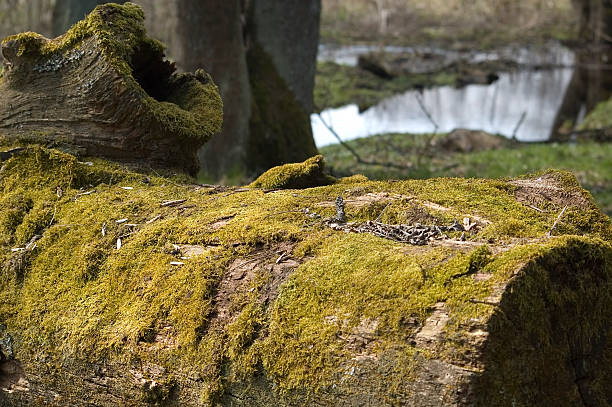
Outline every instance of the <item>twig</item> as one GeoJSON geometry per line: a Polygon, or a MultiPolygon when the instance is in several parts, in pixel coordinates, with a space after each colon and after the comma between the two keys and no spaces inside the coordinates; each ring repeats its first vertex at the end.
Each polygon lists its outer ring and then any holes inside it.
{"type": "Polygon", "coordinates": [[[421,109],[426,116],[434,127],[433,135],[434,133],[434,136],[437,132],[439,128],[438,124],[436,122],[425,106],[422,97],[419,93],[415,93],[415,97],[421,109]]]}
{"type": "Polygon", "coordinates": [[[178,205],[183,203],[187,201],[186,199],[178,199],[180,200],[176,200],[166,201],[161,204],[161,207],[170,207],[178,205]]]}
{"type": "Polygon", "coordinates": [[[544,213],[545,211],[535,206],[531,205],[526,205],[529,207],[532,209],[533,209],[539,212],[544,213]]]}
{"type": "Polygon", "coordinates": [[[562,217],[565,212],[567,208],[567,206],[565,206],[558,216],[550,230],[547,233],[547,237],[551,237],[552,236],[552,232],[556,229],[558,223],[562,217]]]}
{"type": "Polygon", "coordinates": [[[49,227],[52,226],[53,223],[55,219],[57,208],[57,202],[54,206],[54,211],[51,219],[49,223],[49,227]]]}
{"type": "Polygon", "coordinates": [[[146,222],[146,224],[150,224],[161,218],[161,215],[158,215],[154,217],[146,222]]]}
{"type": "Polygon", "coordinates": [[[374,222],[379,222],[383,215],[387,209],[391,204],[394,201],[392,201],[388,203],[387,204],[383,209],[375,220],[374,222]]]}
{"type": "Polygon", "coordinates": [[[322,123],[332,134],[338,141],[340,145],[341,145],[345,148],[351,153],[358,163],[365,165],[375,165],[403,170],[411,169],[413,166],[408,166],[396,164],[388,162],[368,161],[363,159],[351,146],[344,142],[335,130],[325,120],[320,113],[316,113],[322,123]]]}
{"type": "Polygon", "coordinates": [[[513,131],[512,135],[511,140],[516,141],[516,136],[526,117],[527,113],[527,111],[523,111],[523,112],[513,131]]]}

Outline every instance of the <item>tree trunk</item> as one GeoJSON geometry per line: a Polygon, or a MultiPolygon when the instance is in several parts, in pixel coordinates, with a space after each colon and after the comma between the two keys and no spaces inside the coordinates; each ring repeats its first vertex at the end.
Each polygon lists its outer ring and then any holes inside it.
{"type": "Polygon", "coordinates": [[[202,71],[192,74],[175,74],[173,65],[164,61],[162,45],[146,37],[141,9],[134,5],[125,6],[109,5],[98,8],[85,20],[63,36],[50,40],[36,34],[26,33],[7,38],[3,43],[2,52],[5,59],[5,72],[0,85],[0,133],[13,140],[26,139],[47,143],[66,144],[85,154],[176,168],[195,174],[198,168],[196,152],[220,127],[222,119],[221,102],[217,89],[208,75],[202,71]]]}
{"type": "Polygon", "coordinates": [[[609,63],[612,59],[612,2],[605,0],[574,0],[573,3],[580,16],[579,39],[581,46],[576,52],[576,66],[573,75],[554,123],[550,140],[567,141],[577,123],[581,111],[590,112],[601,102],[608,100],[612,95],[612,76],[609,69],[609,63]]]}
{"type": "Polygon", "coordinates": [[[188,70],[203,66],[212,75],[219,87],[224,103],[224,126],[222,132],[211,139],[199,154],[203,172],[213,179],[238,173],[238,179],[247,173],[246,162],[246,145],[248,138],[248,126],[251,113],[251,103],[241,18],[242,12],[239,0],[211,1],[181,0],[177,5],[180,42],[181,46],[179,64],[183,69],[188,70]]]}
{"type": "Polygon", "coordinates": [[[224,102],[225,125],[223,131],[204,146],[200,156],[203,168],[210,178],[228,177],[234,181],[260,173],[272,166],[284,163],[301,161],[316,154],[309,117],[312,107],[321,0],[295,1],[249,1],[233,0],[221,3],[215,1],[199,2],[185,0],[177,4],[180,26],[181,50],[175,53],[179,67],[191,69],[205,61],[205,66],[219,85],[224,102]]]}
{"type": "Polygon", "coordinates": [[[247,28],[249,43],[247,61],[253,101],[247,152],[248,169],[251,174],[258,174],[273,166],[291,162],[299,162],[318,153],[314,142],[310,120],[312,109],[321,6],[320,0],[289,0],[281,2],[269,0],[252,0],[248,9],[247,28]]]}
{"type": "Polygon", "coordinates": [[[321,157],[271,170],[254,183],[269,189],[182,185],[158,176],[141,174],[100,160],[89,166],[62,152],[29,146],[4,161],[0,183],[0,337],[0,405],[14,407],[37,405],[70,406],[362,406],[603,407],[612,404],[612,224],[570,174],[555,171],[515,180],[440,179],[374,183],[360,176],[337,181],[323,175],[321,157]]]}
{"type": "MultiPolygon", "coordinates": [[[[53,12],[53,36],[59,36],[66,32],[70,27],[86,17],[97,5],[107,3],[110,1],[96,0],[56,0],[53,12]]],[[[127,0],[117,0],[109,2],[121,4],[125,3],[127,0]]]]}

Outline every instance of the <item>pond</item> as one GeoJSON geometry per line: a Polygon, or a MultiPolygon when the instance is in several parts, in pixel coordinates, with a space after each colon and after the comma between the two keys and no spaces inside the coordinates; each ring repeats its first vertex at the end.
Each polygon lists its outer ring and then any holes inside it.
{"type": "MultiPolygon", "coordinates": [[[[473,53],[469,55],[473,61],[510,56],[526,67],[515,71],[499,74],[499,80],[490,85],[471,85],[460,88],[447,86],[427,89],[420,91],[409,91],[384,100],[361,113],[356,105],[324,110],[321,115],[327,125],[331,126],[344,140],[384,133],[422,133],[431,132],[436,128],[425,112],[429,114],[437,126],[439,132],[447,132],[457,128],[465,128],[502,134],[509,137],[515,135],[518,140],[529,142],[545,140],[549,138],[555,118],[572,75],[574,58],[571,51],[560,46],[549,46],[546,50],[514,49],[509,48],[493,53],[473,53]],[[548,69],[535,69],[546,65],[548,69]]],[[[345,47],[334,54],[323,47],[318,58],[353,65],[356,61],[355,52],[364,53],[364,47],[345,47]]],[[[338,142],[336,138],[316,114],[311,118],[316,145],[320,147],[338,142]]],[[[387,52],[406,52],[407,48],[392,48],[387,52]]],[[[461,57],[459,52],[448,52],[449,58],[461,57]]]]}

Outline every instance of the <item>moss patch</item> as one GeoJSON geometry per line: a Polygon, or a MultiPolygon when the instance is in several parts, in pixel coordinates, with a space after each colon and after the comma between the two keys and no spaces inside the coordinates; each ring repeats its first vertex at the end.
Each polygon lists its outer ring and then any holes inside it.
{"type": "Polygon", "coordinates": [[[248,186],[255,188],[272,189],[301,189],[327,185],[337,182],[334,177],[324,174],[324,163],[323,156],[318,155],[300,163],[287,164],[275,167],[267,171],[259,177],[252,183],[248,186]]]}
{"type": "MultiPolygon", "coordinates": [[[[5,266],[0,277],[0,322],[16,340],[15,357],[27,363],[44,354],[48,363],[69,370],[84,360],[139,365],[156,364],[174,373],[167,381],[181,390],[196,378],[202,383],[200,398],[214,404],[234,383],[246,384],[263,374],[279,396],[303,401],[323,391],[350,391],[350,381],[343,381],[358,355],[375,358],[401,354],[404,368],[391,364],[384,377],[372,376],[380,384],[379,393],[391,399],[403,393],[421,365],[434,356],[455,362],[465,356],[457,342],[447,341],[438,354],[419,348],[413,341],[439,303],[445,303],[451,320],[445,333],[461,332],[460,326],[476,319],[486,324],[497,308],[486,303],[500,285],[507,284],[526,263],[537,262],[549,273],[548,259],[558,249],[569,255],[554,255],[570,268],[588,270],[610,250],[612,224],[591,201],[571,208],[573,215],[561,220],[557,238],[544,237],[561,209],[553,202],[550,211],[538,212],[519,202],[515,195],[518,186],[503,180],[436,179],[426,181],[376,182],[360,178],[317,188],[273,191],[201,187],[151,174],[143,174],[96,159],[89,166],[67,154],[38,147],[30,147],[4,164],[0,180],[0,242],[5,266]],[[480,219],[464,245],[452,240],[417,248],[370,235],[334,231],[318,219],[334,215],[333,201],[340,195],[345,198],[348,222],[374,220],[386,206],[381,222],[417,219],[415,205],[429,214],[427,219],[480,219]],[[20,273],[15,273],[15,253],[24,253],[27,258],[20,273]],[[244,280],[230,295],[219,297],[229,283],[244,280]],[[11,252],[26,245],[35,234],[41,235],[34,248],[11,252]],[[180,251],[186,244],[199,248],[193,256],[180,251]],[[577,249],[587,257],[568,256],[577,249]],[[393,200],[388,206],[373,196],[393,200]],[[271,249],[284,243],[283,254],[271,249]],[[585,223],[581,215],[598,222],[585,223]]],[[[549,293],[558,300],[575,294],[566,287],[549,293]]],[[[580,187],[566,175],[560,176],[572,184],[569,193],[580,187]]],[[[607,265],[600,271],[608,276],[612,271],[607,265]]],[[[609,304],[603,296],[601,306],[609,311],[609,304]]]]}

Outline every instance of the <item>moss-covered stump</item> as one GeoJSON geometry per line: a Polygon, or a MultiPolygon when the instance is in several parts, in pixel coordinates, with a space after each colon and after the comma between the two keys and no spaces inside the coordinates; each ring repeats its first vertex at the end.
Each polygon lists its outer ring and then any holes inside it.
{"type": "Polygon", "coordinates": [[[4,162],[0,174],[0,243],[3,260],[0,291],[0,405],[125,406],[271,406],[334,405],[357,406],[608,406],[612,401],[612,224],[569,173],[548,172],[511,180],[444,179],[376,183],[357,176],[312,189],[272,190],[189,185],[180,180],[133,172],[99,159],[84,162],[64,153],[39,147],[28,147],[4,162]],[[426,237],[419,246],[402,242],[402,237],[416,233],[426,237]],[[337,220],[338,195],[342,197],[347,223],[337,220]]]}
{"type": "Polygon", "coordinates": [[[65,34],[55,39],[47,39],[35,33],[23,33],[3,39],[4,72],[0,82],[0,135],[19,140],[31,140],[70,146],[87,155],[93,155],[128,161],[146,162],[153,165],[178,168],[196,174],[198,167],[196,152],[212,135],[220,130],[222,119],[222,105],[218,90],[207,73],[201,70],[194,73],[176,74],[172,64],[164,60],[163,45],[147,37],[143,24],[144,18],[142,10],[133,4],[127,2],[124,6],[109,4],[99,6],[85,19],[74,26],[65,34]]]}

